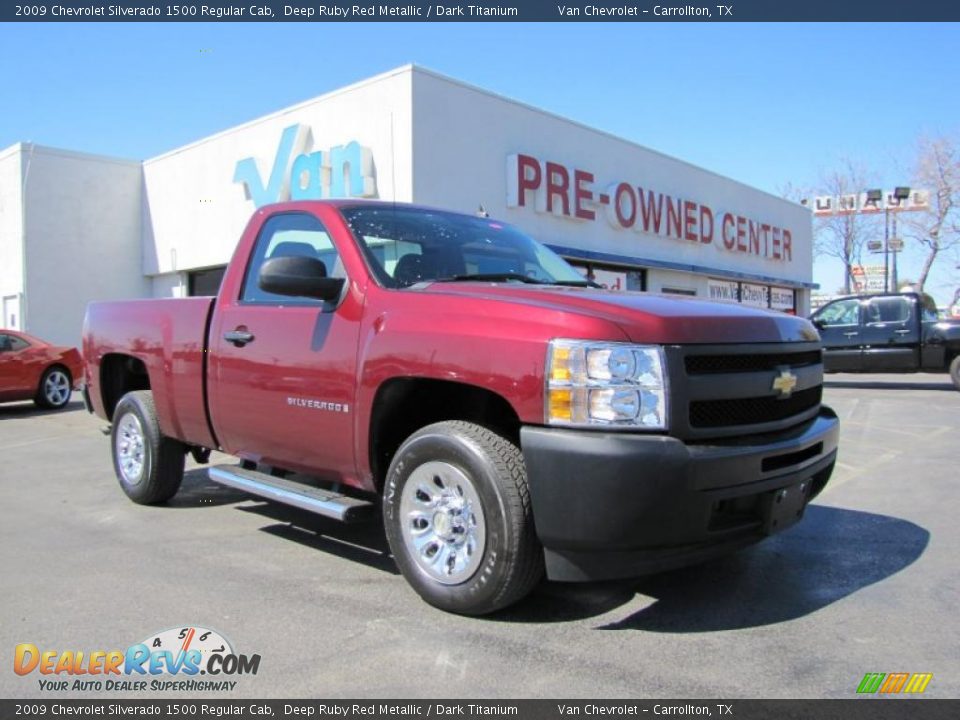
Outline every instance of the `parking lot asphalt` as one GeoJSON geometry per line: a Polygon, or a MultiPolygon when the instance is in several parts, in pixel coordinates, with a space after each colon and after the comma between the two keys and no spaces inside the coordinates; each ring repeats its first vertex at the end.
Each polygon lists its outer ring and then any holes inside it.
{"type": "Polygon", "coordinates": [[[444,614],[424,604],[398,575],[378,522],[348,527],[213,485],[191,460],[181,492],[167,506],[143,507],[130,503],[117,486],[101,421],[87,414],[75,398],[65,413],[39,412],[30,404],[0,405],[0,697],[145,697],[135,692],[43,692],[37,672],[21,677],[13,672],[14,647],[20,642],[58,651],[123,649],[168,628],[193,626],[216,629],[229,639],[238,653],[262,656],[258,674],[237,677],[234,690],[223,693],[160,692],[156,697],[471,698],[721,698],[852,697],[865,672],[933,672],[926,696],[960,698],[960,620],[955,610],[960,594],[960,470],[960,395],[945,376],[828,376],[824,399],[841,416],[841,455],[833,479],[799,525],[759,545],[708,564],[626,582],[585,585],[543,584],[524,602],[491,618],[473,619],[444,614]]]}

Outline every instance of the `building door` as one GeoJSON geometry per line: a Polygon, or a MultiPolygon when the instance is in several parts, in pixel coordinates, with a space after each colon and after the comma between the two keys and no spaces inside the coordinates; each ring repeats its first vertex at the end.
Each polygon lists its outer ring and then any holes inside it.
{"type": "Polygon", "coordinates": [[[11,295],[9,296],[4,296],[2,302],[2,309],[3,315],[0,321],[0,328],[15,330],[21,330],[22,322],[20,315],[20,302],[19,295],[11,295]]]}

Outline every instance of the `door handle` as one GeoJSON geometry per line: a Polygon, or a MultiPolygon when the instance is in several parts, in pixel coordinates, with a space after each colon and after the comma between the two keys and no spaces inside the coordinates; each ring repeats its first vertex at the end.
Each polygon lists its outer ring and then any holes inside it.
{"type": "Polygon", "coordinates": [[[246,344],[253,341],[255,337],[252,333],[242,330],[233,330],[225,333],[223,337],[226,341],[231,343],[238,347],[242,347],[246,344]]]}
{"type": "Polygon", "coordinates": [[[895,334],[901,335],[905,335],[910,333],[912,331],[908,329],[900,329],[895,331],[895,334]]]}
{"type": "Polygon", "coordinates": [[[845,332],[843,333],[845,337],[853,337],[858,335],[859,334],[856,330],[851,332],[845,332]]]}

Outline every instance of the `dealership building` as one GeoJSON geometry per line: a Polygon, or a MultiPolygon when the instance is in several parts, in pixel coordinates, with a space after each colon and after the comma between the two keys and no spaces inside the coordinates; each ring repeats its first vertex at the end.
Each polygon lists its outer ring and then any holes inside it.
{"type": "Polygon", "coordinates": [[[808,311],[812,284],[812,223],[809,209],[598,130],[415,66],[406,66],[218,133],[145,161],[105,157],[21,143],[0,151],[0,293],[3,315],[0,327],[20,329],[56,343],[78,343],[85,305],[92,300],[212,294],[253,209],[285,199],[353,197],[417,203],[471,213],[482,211],[518,226],[612,289],[671,293],[721,299],[797,313],[808,311]]]}

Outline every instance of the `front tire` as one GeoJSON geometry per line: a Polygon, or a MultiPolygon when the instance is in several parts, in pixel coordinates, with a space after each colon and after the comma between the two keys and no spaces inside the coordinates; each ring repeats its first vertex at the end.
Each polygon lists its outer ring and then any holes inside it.
{"type": "Polygon", "coordinates": [[[427,603],[446,611],[467,615],[483,615],[499,610],[525,597],[543,576],[543,556],[534,528],[526,472],[521,452],[515,444],[488,429],[472,423],[455,421],[432,424],[411,435],[398,449],[388,471],[383,500],[383,512],[386,535],[395,559],[406,580],[427,603]]]}
{"type": "Polygon", "coordinates": [[[160,429],[151,391],[134,391],[123,396],[114,411],[111,435],[112,454],[115,471],[121,487],[130,499],[139,504],[156,504],[165,502],[177,493],[182,480],[185,461],[185,447],[178,441],[163,435],[160,429]]]}
{"type": "Polygon", "coordinates": [[[960,355],[956,355],[951,362],[949,368],[950,376],[953,383],[958,390],[960,390],[960,355]]]}
{"type": "Polygon", "coordinates": [[[61,366],[53,366],[46,369],[41,378],[34,401],[37,406],[46,409],[59,409],[63,407],[69,402],[73,384],[69,371],[61,366]]]}

